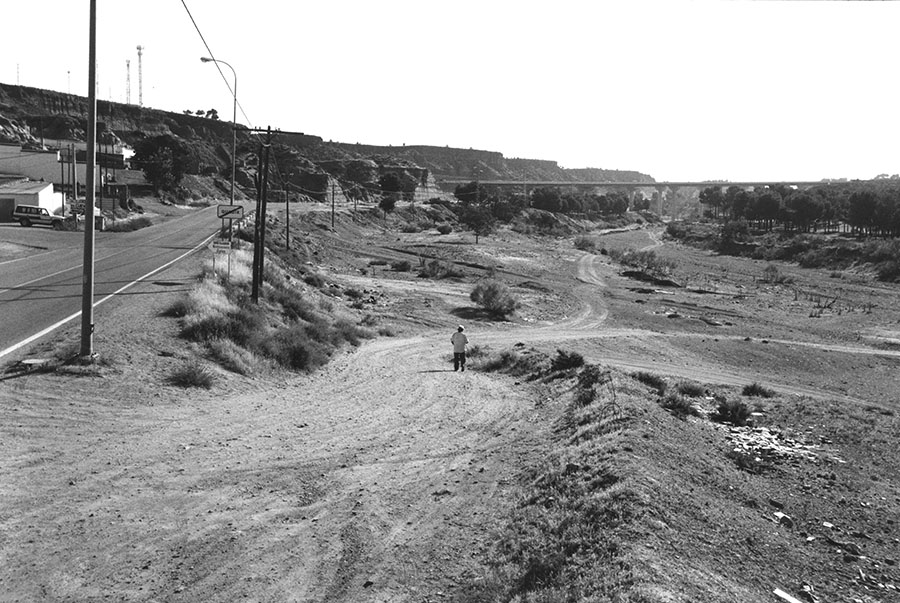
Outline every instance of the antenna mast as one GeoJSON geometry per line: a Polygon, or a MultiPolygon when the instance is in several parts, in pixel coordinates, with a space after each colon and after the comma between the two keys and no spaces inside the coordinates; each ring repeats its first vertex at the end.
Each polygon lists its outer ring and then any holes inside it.
{"type": "Polygon", "coordinates": [[[130,68],[130,60],[126,58],[126,104],[131,104],[131,91],[130,68]]]}
{"type": "Polygon", "coordinates": [[[139,106],[143,107],[142,88],[142,56],[143,46],[139,45],[137,46],[138,66],[138,94],[139,106]]]}

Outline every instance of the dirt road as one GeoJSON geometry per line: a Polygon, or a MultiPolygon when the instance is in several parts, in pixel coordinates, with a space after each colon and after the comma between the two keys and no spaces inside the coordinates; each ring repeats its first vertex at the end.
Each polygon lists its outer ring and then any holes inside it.
{"type": "MultiPolygon", "coordinates": [[[[540,463],[552,423],[549,408],[536,399],[536,392],[509,378],[451,371],[449,330],[374,341],[343,355],[316,374],[242,393],[132,399],[100,378],[74,385],[73,378],[39,375],[6,382],[0,391],[3,432],[0,448],[0,601],[417,601],[443,601],[485,574],[484,553],[513,500],[520,471],[540,463]]],[[[593,255],[577,255],[572,289],[582,302],[569,318],[549,324],[481,326],[472,333],[473,342],[502,348],[521,341],[546,347],[575,341],[607,363],[735,384],[751,381],[753,374],[716,369],[713,361],[686,362],[677,349],[660,346],[658,333],[609,325],[603,289],[615,270],[593,255]],[[632,342],[613,351],[603,342],[632,342]]],[[[780,383],[803,394],[802,386],[780,383]]]]}

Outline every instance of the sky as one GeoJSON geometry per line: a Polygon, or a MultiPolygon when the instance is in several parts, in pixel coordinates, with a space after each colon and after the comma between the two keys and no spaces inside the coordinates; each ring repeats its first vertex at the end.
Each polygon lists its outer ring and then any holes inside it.
{"type": "MultiPolygon", "coordinates": [[[[900,57],[900,2],[783,2],[648,0],[97,0],[97,91],[99,99],[126,102],[126,61],[130,61],[131,103],[139,102],[137,45],[142,45],[143,106],[173,111],[215,108],[224,120],[233,117],[232,70],[199,60],[210,55],[231,65],[237,77],[238,123],[303,132],[334,141],[380,145],[434,145],[497,151],[508,157],[555,160],[563,167],[636,170],[662,181],[714,180],[749,181],[853,179],[900,173],[900,87],[897,83],[897,62],[900,57]]],[[[4,0],[0,5],[0,82],[88,95],[89,0],[4,0]]]]}

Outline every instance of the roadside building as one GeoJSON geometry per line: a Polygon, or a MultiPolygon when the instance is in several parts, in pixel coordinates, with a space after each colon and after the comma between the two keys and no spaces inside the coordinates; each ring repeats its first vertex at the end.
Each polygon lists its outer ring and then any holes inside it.
{"type": "Polygon", "coordinates": [[[52,214],[60,214],[63,210],[63,194],[54,192],[53,184],[45,182],[38,182],[26,180],[2,183],[0,180],[0,222],[8,222],[13,221],[12,213],[17,205],[33,205],[47,209],[52,214]]]}

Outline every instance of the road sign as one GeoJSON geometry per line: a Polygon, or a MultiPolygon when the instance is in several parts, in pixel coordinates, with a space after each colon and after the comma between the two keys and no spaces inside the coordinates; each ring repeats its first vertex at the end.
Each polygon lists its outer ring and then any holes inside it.
{"type": "Polygon", "coordinates": [[[242,219],[244,216],[244,208],[240,205],[217,205],[217,217],[224,219],[242,219]]]}
{"type": "Polygon", "coordinates": [[[213,239],[209,245],[209,249],[213,251],[229,249],[231,248],[231,243],[226,239],[213,239]]]}

